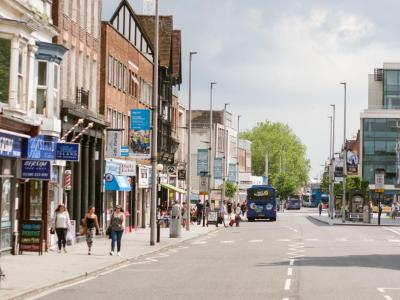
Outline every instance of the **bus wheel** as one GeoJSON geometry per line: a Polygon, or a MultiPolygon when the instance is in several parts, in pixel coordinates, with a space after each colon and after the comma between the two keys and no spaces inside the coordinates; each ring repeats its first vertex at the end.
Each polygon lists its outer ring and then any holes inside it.
{"type": "Polygon", "coordinates": [[[248,218],[249,223],[250,222],[254,222],[255,219],[253,218],[248,218]]]}
{"type": "Polygon", "coordinates": [[[271,218],[271,221],[275,222],[276,220],[276,218],[271,218]]]}

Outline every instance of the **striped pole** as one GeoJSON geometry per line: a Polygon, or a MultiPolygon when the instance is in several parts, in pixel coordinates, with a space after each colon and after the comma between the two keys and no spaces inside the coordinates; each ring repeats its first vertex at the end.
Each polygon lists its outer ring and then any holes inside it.
{"type": "Polygon", "coordinates": [[[94,122],[92,122],[88,124],[88,126],[83,129],[75,138],[70,141],[72,142],[74,142],[78,139],[87,131],[91,128],[92,128],[94,124],[92,123],[94,122]]]}
{"type": "Polygon", "coordinates": [[[71,132],[72,133],[79,125],[83,124],[84,120],[82,117],[81,119],[79,119],[77,123],[68,130],[61,139],[61,141],[65,141],[65,140],[71,132]]]}

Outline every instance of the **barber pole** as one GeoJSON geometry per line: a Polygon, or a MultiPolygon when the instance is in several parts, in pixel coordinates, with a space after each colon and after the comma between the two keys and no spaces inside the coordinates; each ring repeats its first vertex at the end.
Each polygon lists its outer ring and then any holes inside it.
{"type": "Polygon", "coordinates": [[[64,189],[67,190],[71,190],[71,170],[65,170],[65,182],[64,189]]]}

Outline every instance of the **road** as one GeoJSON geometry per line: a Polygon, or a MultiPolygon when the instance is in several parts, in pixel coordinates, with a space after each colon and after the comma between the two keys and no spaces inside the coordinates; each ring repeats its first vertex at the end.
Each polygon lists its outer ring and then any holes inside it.
{"type": "Polygon", "coordinates": [[[86,281],[63,288],[36,299],[98,299],[201,299],[282,299],[376,299],[389,300],[400,299],[400,228],[337,226],[325,225],[311,219],[309,215],[316,212],[302,210],[298,212],[286,212],[278,216],[277,222],[243,222],[239,228],[224,228],[201,238],[184,243],[177,247],[165,250],[155,255],[144,257],[128,266],[90,278],[86,281]]]}

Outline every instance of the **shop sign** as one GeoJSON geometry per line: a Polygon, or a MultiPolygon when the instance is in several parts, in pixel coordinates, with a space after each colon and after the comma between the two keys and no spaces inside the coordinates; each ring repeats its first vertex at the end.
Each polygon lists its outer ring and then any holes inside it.
{"type": "Polygon", "coordinates": [[[79,161],[80,153],[80,144],[78,143],[57,143],[56,148],[56,160],[75,161],[79,161]]]}
{"type": "Polygon", "coordinates": [[[56,150],[58,138],[49,136],[39,135],[38,137],[32,138],[26,140],[26,147],[24,147],[22,156],[27,159],[48,160],[52,160],[56,159],[56,150]]]}
{"type": "Polygon", "coordinates": [[[3,133],[0,133],[0,156],[9,157],[13,157],[17,158],[21,157],[21,150],[22,138],[20,137],[7,134],[3,133]]]}
{"type": "Polygon", "coordinates": [[[112,130],[112,129],[107,131],[107,145],[106,149],[107,155],[105,155],[109,158],[116,158],[120,157],[121,151],[122,131],[120,130],[112,130]]]}
{"type": "Polygon", "coordinates": [[[21,178],[27,179],[40,180],[50,180],[51,176],[51,162],[49,161],[33,160],[22,160],[21,169],[21,178]]]}
{"type": "Polygon", "coordinates": [[[105,168],[105,174],[119,175],[120,173],[120,164],[115,162],[110,161],[106,161],[105,168]]]}
{"type": "Polygon", "coordinates": [[[150,113],[150,109],[134,109],[130,111],[130,123],[129,146],[129,156],[133,158],[149,159],[151,156],[150,152],[151,146],[151,134],[150,113]]]}
{"type": "Polygon", "coordinates": [[[140,166],[139,169],[139,174],[138,187],[141,188],[149,188],[150,186],[150,169],[146,167],[142,166],[140,166]]]}
{"type": "Polygon", "coordinates": [[[207,173],[208,171],[208,150],[206,149],[198,149],[197,156],[197,175],[199,176],[203,173],[207,173]]]}
{"type": "Polygon", "coordinates": [[[129,176],[136,176],[136,162],[134,161],[127,161],[125,162],[121,162],[120,167],[120,175],[129,176]]]}

